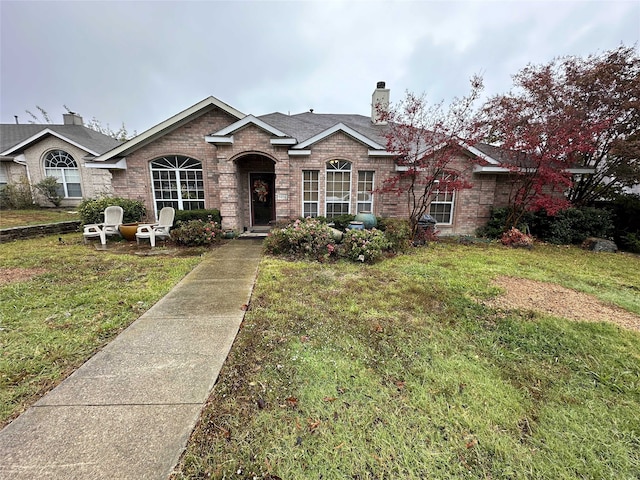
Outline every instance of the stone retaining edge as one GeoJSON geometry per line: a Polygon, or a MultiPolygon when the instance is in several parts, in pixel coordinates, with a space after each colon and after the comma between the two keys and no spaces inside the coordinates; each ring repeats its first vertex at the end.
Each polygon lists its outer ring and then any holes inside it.
{"type": "Polygon", "coordinates": [[[79,231],[81,221],[67,221],[55,223],[0,229],[0,242],[4,242],[14,240],[18,240],[53,234],[60,233],[69,233],[79,231]]]}

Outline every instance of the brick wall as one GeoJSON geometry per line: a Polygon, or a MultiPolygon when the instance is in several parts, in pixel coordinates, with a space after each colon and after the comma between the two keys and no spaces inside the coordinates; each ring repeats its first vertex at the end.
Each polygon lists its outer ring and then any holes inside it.
{"type": "Polygon", "coordinates": [[[162,156],[175,155],[187,156],[202,162],[205,194],[205,208],[219,208],[221,204],[219,184],[219,170],[216,146],[205,142],[204,137],[225,127],[237,119],[216,108],[213,107],[198,117],[178,127],[152,142],[144,146],[127,156],[127,171],[113,171],[113,187],[116,194],[128,198],[140,200],[144,202],[151,218],[154,214],[155,210],[149,163],[162,156]]]}

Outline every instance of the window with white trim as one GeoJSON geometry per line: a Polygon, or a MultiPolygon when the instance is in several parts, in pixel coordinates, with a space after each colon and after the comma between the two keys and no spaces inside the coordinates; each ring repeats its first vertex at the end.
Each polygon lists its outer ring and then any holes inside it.
{"type": "Polygon", "coordinates": [[[58,186],[58,194],[63,198],[78,198],[82,197],[81,182],[80,175],[77,163],[71,155],[65,151],[61,150],[51,150],[45,157],[44,163],[45,169],[45,176],[57,178],[58,186]]]}
{"type": "Polygon", "coordinates": [[[6,186],[8,183],[8,172],[6,166],[4,162],[0,162],[0,188],[6,186]]]}
{"type": "Polygon", "coordinates": [[[154,200],[157,212],[166,206],[181,210],[192,210],[205,208],[202,162],[189,157],[176,155],[157,158],[150,163],[153,185],[154,200]]]}
{"type": "Polygon", "coordinates": [[[326,169],[325,216],[328,218],[350,213],[351,187],[351,163],[343,160],[332,160],[327,163],[326,169]]]}
{"type": "MultiPolygon", "coordinates": [[[[442,188],[438,188],[434,191],[433,198],[430,204],[429,213],[439,224],[452,224],[453,220],[453,216],[455,196],[455,190],[448,188],[446,185],[442,188]]],[[[442,180],[436,180],[436,185],[442,184],[446,181],[453,181],[456,175],[444,173],[442,176],[442,180]]]]}
{"type": "Polygon", "coordinates": [[[315,170],[303,170],[303,218],[312,217],[317,217],[319,214],[319,171],[315,170]]]}
{"type": "Polygon", "coordinates": [[[369,213],[373,213],[373,199],[374,177],[374,171],[359,171],[358,174],[357,203],[356,213],[360,213],[364,212],[369,213]]]}

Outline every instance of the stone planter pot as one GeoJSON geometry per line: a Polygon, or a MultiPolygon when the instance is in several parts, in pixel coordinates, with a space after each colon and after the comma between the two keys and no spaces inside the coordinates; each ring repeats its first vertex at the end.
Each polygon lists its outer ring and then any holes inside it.
{"type": "Polygon", "coordinates": [[[123,238],[129,241],[136,241],[136,235],[135,237],[139,223],[129,223],[127,224],[122,224],[119,226],[119,230],[123,238]]]}
{"type": "Polygon", "coordinates": [[[377,217],[370,212],[360,212],[355,216],[354,220],[361,222],[364,224],[365,229],[369,229],[373,228],[377,226],[377,217]]]}

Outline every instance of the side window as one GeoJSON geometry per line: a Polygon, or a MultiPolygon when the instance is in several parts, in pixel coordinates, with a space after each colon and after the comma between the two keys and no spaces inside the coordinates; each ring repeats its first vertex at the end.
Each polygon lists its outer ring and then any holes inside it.
{"type": "Polygon", "coordinates": [[[46,176],[57,178],[58,186],[58,192],[61,197],[66,198],[78,198],[82,197],[80,175],[77,163],[70,154],[62,150],[54,150],[47,153],[44,163],[46,176]]]}
{"type": "Polygon", "coordinates": [[[358,178],[357,201],[357,208],[356,213],[363,213],[361,212],[373,213],[373,200],[374,178],[374,171],[358,171],[358,178]]]}
{"type": "Polygon", "coordinates": [[[447,183],[456,179],[455,175],[450,173],[444,173],[438,183],[438,188],[434,193],[433,199],[430,204],[429,214],[435,219],[437,223],[444,224],[453,224],[453,218],[455,195],[455,191],[447,186],[447,183]]]}
{"type": "Polygon", "coordinates": [[[326,200],[325,198],[326,217],[330,218],[341,215],[350,213],[351,189],[351,163],[343,160],[332,160],[327,163],[326,170],[326,200]]]}
{"type": "Polygon", "coordinates": [[[303,217],[317,217],[319,214],[319,171],[315,170],[303,170],[303,217]]]}

